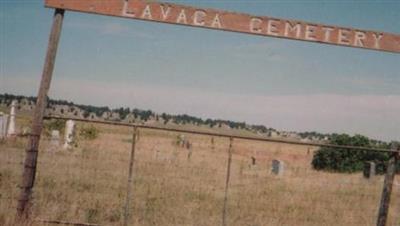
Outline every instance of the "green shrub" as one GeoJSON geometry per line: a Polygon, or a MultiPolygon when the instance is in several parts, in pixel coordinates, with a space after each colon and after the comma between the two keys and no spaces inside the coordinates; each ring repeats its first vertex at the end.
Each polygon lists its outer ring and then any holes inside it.
{"type": "MultiPolygon", "coordinates": [[[[338,148],[323,147],[316,151],[313,156],[312,165],[314,169],[336,172],[350,173],[362,171],[365,162],[372,161],[376,163],[376,171],[379,175],[386,171],[386,165],[389,158],[389,153],[384,152],[361,150],[353,150],[338,148]]],[[[366,147],[389,148],[389,145],[385,143],[377,144],[372,144],[373,142],[366,137],[361,135],[350,136],[346,134],[341,134],[331,136],[331,144],[338,145],[346,145],[366,147]]],[[[398,164],[397,169],[400,170],[400,164],[398,164]]]]}
{"type": "Polygon", "coordinates": [[[60,119],[51,119],[53,120],[45,121],[44,124],[44,131],[47,136],[50,136],[52,130],[58,130],[60,133],[61,134],[64,132],[65,128],[65,121],[60,119]]]}
{"type": "Polygon", "coordinates": [[[82,138],[89,140],[93,140],[97,138],[99,134],[99,130],[95,127],[93,125],[89,125],[91,126],[81,128],[79,133],[82,138]]]}

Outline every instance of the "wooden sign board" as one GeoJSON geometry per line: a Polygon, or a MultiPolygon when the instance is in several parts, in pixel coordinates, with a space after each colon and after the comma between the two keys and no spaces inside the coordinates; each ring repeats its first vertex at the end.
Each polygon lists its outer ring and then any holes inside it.
{"type": "Polygon", "coordinates": [[[120,17],[182,25],[236,32],[298,40],[321,43],[391,52],[400,53],[400,35],[382,32],[370,31],[312,23],[294,20],[280,19],[262,16],[256,16],[245,14],[220,10],[199,8],[167,3],[161,3],[152,1],[136,0],[45,0],[46,7],[57,8],[74,11],[120,17]]]}

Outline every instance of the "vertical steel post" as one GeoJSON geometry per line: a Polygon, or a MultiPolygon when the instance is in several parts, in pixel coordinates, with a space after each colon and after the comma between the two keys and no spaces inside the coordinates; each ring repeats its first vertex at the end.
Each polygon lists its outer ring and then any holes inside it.
{"type": "Polygon", "coordinates": [[[37,97],[35,109],[33,115],[31,132],[26,150],[26,155],[24,163],[24,167],[21,185],[20,186],[21,190],[18,201],[17,210],[17,215],[20,219],[23,216],[28,217],[31,204],[32,193],[32,189],[34,185],[37,165],[38,153],[38,149],[43,123],[43,118],[46,106],[47,106],[47,96],[50,85],[55,62],[56,55],[61,32],[64,15],[64,9],[55,9],[51,31],[49,38],[48,47],[41,80],[40,86],[37,97]]]}
{"type": "Polygon", "coordinates": [[[133,176],[133,169],[134,163],[135,149],[138,131],[136,126],[134,126],[132,139],[132,143],[130,157],[129,168],[128,177],[127,194],[125,207],[124,218],[124,226],[127,226],[129,221],[130,215],[130,205],[131,195],[133,176]]]}
{"type": "Polygon", "coordinates": [[[227,225],[226,218],[227,210],[228,192],[230,178],[231,164],[232,160],[233,144],[233,139],[234,138],[230,137],[230,142],[228,152],[228,157],[227,170],[225,188],[224,200],[223,209],[222,222],[222,226],[226,226],[227,225]]]}
{"type": "MultiPolygon", "coordinates": [[[[387,222],[387,217],[389,212],[390,202],[393,185],[394,178],[396,173],[396,166],[399,161],[400,157],[400,153],[398,152],[397,153],[393,153],[388,162],[387,171],[385,176],[383,188],[380,205],[377,222],[377,226],[386,226],[387,222]]],[[[394,144],[392,146],[392,150],[397,150],[399,151],[399,146],[398,146],[394,144]]]]}

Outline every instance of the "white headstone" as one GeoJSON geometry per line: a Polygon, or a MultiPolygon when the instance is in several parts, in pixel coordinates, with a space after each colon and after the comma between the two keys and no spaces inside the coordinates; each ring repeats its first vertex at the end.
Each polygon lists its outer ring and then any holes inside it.
{"type": "Polygon", "coordinates": [[[13,100],[11,104],[10,117],[8,128],[7,135],[8,137],[16,135],[15,124],[16,109],[17,101],[15,100],[13,100]]]}
{"type": "Polygon", "coordinates": [[[7,133],[8,116],[9,115],[6,115],[1,112],[0,113],[0,139],[2,139],[6,137],[7,133]]]}
{"type": "Polygon", "coordinates": [[[52,130],[51,135],[51,144],[53,145],[57,145],[58,147],[59,143],[60,137],[60,132],[57,130],[52,130]]]}
{"type": "Polygon", "coordinates": [[[63,148],[66,149],[72,148],[71,147],[72,142],[73,144],[73,140],[74,128],[75,124],[73,120],[68,120],[66,121],[65,132],[65,140],[63,148]]]}
{"type": "Polygon", "coordinates": [[[274,159],[273,161],[272,159],[272,170],[271,170],[273,174],[280,176],[283,175],[284,171],[284,163],[282,161],[274,159]]]}
{"type": "Polygon", "coordinates": [[[367,161],[369,162],[365,162],[364,165],[363,176],[368,179],[369,179],[373,178],[376,174],[376,166],[375,162],[371,161],[367,161]]]}

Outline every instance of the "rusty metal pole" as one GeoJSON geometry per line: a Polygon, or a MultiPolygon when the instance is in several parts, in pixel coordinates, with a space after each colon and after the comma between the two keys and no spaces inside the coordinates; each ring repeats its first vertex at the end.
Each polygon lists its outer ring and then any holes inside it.
{"type": "MultiPolygon", "coordinates": [[[[387,170],[384,181],[383,189],[381,199],[380,205],[377,222],[377,226],[386,226],[387,222],[387,218],[389,211],[391,195],[392,190],[393,186],[393,183],[396,172],[396,168],[397,164],[399,161],[400,157],[400,153],[392,153],[388,163],[387,170]]],[[[395,144],[392,145],[392,150],[399,150],[400,147],[395,144]]]]}
{"type": "Polygon", "coordinates": [[[49,38],[48,47],[41,80],[40,86],[37,97],[35,109],[33,115],[31,132],[26,150],[26,155],[24,164],[24,168],[21,185],[20,184],[21,190],[18,201],[17,210],[17,215],[20,219],[22,216],[29,217],[29,209],[32,196],[32,189],[34,185],[38,155],[38,149],[43,123],[44,112],[47,105],[47,96],[50,85],[55,62],[56,55],[61,32],[64,15],[64,9],[55,9],[51,31],[49,38]]]}
{"type": "Polygon", "coordinates": [[[228,153],[228,157],[227,170],[225,188],[224,200],[223,209],[222,222],[222,226],[226,226],[227,225],[226,218],[227,210],[228,192],[230,177],[231,166],[232,158],[233,140],[232,136],[231,138],[230,136],[230,141],[228,153]]]}
{"type": "Polygon", "coordinates": [[[124,216],[124,226],[127,226],[129,221],[130,215],[130,205],[131,195],[133,176],[133,169],[134,163],[135,149],[138,131],[137,132],[137,127],[135,126],[133,131],[132,142],[130,157],[129,167],[128,178],[127,194],[125,207],[124,216]]]}

